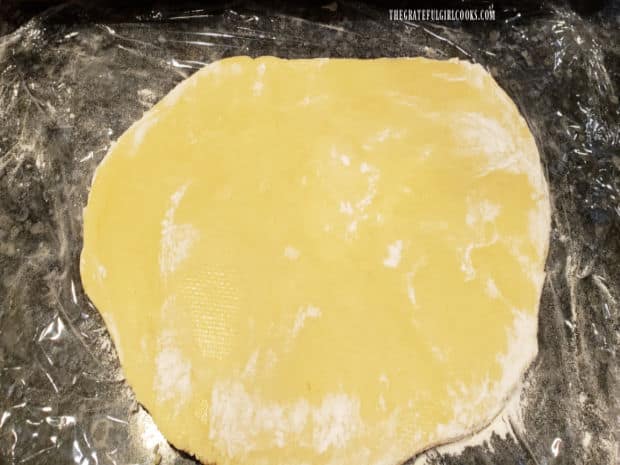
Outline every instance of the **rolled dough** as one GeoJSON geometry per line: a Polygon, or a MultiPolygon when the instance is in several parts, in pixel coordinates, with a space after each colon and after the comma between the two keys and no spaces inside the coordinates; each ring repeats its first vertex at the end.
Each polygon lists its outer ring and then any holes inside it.
{"type": "Polygon", "coordinates": [[[85,290],[100,311],[114,341],[126,379],[170,443],[206,463],[268,465],[395,465],[432,445],[453,440],[484,426],[499,412],[536,353],[537,308],[543,282],[550,218],[548,193],[534,139],[515,105],[482,67],[458,60],[398,59],[355,60],[335,59],[282,60],[272,57],[236,57],[212,63],[181,83],[120,137],[96,171],[85,212],[81,273],[85,290]]]}

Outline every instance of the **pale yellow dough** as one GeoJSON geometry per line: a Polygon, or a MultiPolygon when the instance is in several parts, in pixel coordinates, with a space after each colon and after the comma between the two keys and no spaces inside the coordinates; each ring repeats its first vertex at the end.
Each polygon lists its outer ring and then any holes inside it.
{"type": "Polygon", "coordinates": [[[176,447],[219,465],[396,465],[429,446],[456,439],[485,425],[499,412],[536,353],[537,309],[543,281],[550,220],[548,193],[534,139],[514,104],[482,67],[457,60],[399,59],[355,60],[291,60],[237,57],[212,63],[184,81],[120,137],[96,172],[85,213],[81,274],[86,291],[103,316],[115,344],[127,380],[166,438],[176,447]]]}

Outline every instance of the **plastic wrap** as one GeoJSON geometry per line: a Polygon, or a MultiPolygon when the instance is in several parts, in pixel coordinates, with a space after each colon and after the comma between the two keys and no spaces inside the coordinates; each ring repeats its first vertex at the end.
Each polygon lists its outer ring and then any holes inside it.
{"type": "Polygon", "coordinates": [[[81,289],[78,262],[81,245],[81,217],[93,171],[115,139],[178,82],[206,63],[226,56],[339,57],[420,56],[439,58],[459,57],[482,63],[518,104],[537,140],[551,191],[553,225],[539,320],[539,355],[526,375],[521,395],[478,439],[454,448],[430,449],[416,459],[437,464],[617,463],[619,459],[620,383],[617,355],[620,338],[620,113],[619,109],[620,43],[619,11],[610,10],[606,17],[586,19],[559,7],[532,15],[504,12],[499,21],[479,23],[416,23],[388,21],[388,11],[335,3],[318,8],[313,21],[290,14],[193,11],[175,13],[153,12],[144,16],[101,22],[61,7],[36,18],[12,34],[0,38],[0,463],[152,464],[193,463],[191,458],[170,448],[123,380],[114,349],[100,316],[81,289]]]}

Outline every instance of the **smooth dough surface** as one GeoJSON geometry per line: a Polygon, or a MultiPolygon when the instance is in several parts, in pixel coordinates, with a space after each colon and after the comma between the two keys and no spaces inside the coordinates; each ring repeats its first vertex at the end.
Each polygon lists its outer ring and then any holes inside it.
{"type": "Polygon", "coordinates": [[[115,344],[127,380],[166,438],[176,447],[195,455],[204,463],[267,465],[396,465],[429,446],[459,438],[487,424],[499,412],[536,353],[537,309],[543,281],[550,220],[548,193],[534,139],[513,102],[482,67],[458,60],[398,59],[354,60],[327,59],[295,60],[237,57],[212,63],[184,81],[119,138],[97,170],[85,213],[81,274],[86,291],[103,316],[115,344]]]}

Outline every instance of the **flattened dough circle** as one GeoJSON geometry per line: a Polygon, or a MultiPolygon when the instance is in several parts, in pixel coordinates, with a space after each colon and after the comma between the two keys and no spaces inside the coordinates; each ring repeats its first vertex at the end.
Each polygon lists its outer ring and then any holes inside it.
{"type": "Polygon", "coordinates": [[[102,314],[115,343],[127,381],[169,442],[205,461],[219,464],[320,465],[397,464],[430,445],[454,440],[486,424],[498,413],[536,352],[537,308],[543,281],[549,229],[549,198],[534,139],[514,104],[482,67],[458,60],[398,59],[356,60],[293,60],[235,57],[210,64],[179,85],[120,137],[96,172],[85,213],[81,272],[85,290],[102,314]]]}

